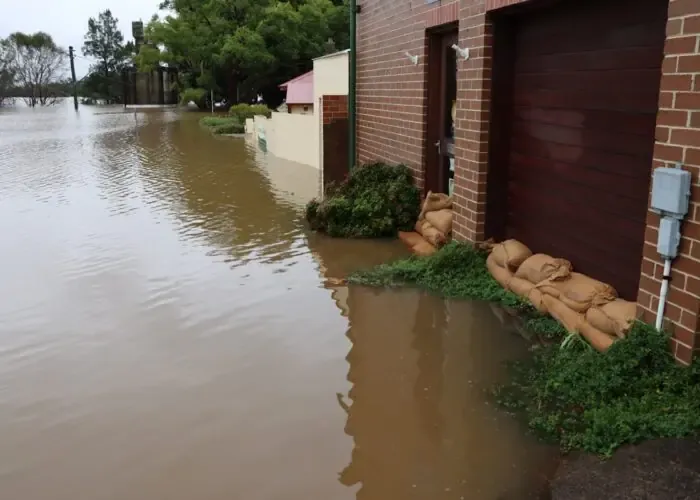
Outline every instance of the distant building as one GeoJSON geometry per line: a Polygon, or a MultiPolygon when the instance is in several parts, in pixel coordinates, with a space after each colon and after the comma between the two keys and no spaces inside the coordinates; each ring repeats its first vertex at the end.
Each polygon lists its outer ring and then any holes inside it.
{"type": "MultiPolygon", "coordinates": [[[[177,68],[161,66],[150,72],[141,72],[134,66],[125,68],[122,72],[123,89],[125,105],[173,105],[178,104],[179,96],[176,88],[177,76],[177,68]]],[[[132,26],[132,34],[137,54],[144,43],[144,30],[142,21],[133,21],[132,26]]]]}
{"type": "Polygon", "coordinates": [[[284,83],[278,86],[282,90],[286,90],[286,96],[285,103],[287,107],[287,112],[291,114],[314,114],[314,75],[312,70],[306,73],[284,83]]]}
{"type": "Polygon", "coordinates": [[[125,105],[173,105],[178,104],[179,95],[175,85],[177,81],[177,69],[175,68],[161,66],[150,72],[140,72],[134,66],[123,69],[122,75],[124,90],[124,99],[125,105]]]}

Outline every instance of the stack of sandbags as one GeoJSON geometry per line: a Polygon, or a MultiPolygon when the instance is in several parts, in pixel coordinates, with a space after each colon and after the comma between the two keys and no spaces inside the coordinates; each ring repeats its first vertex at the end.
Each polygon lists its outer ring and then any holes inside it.
{"type": "Polygon", "coordinates": [[[586,320],[584,315],[566,306],[561,300],[545,293],[541,296],[549,314],[570,332],[579,334],[586,338],[590,345],[600,352],[604,352],[611,346],[614,341],[613,337],[597,329],[586,320]]]}
{"type": "Polygon", "coordinates": [[[490,245],[490,254],[487,260],[487,266],[492,276],[505,288],[530,301],[540,312],[548,313],[558,321],[570,332],[581,333],[598,351],[605,351],[613,342],[616,337],[623,337],[632,325],[636,314],[636,304],[618,299],[616,290],[609,285],[579,273],[573,272],[571,263],[564,259],[560,259],[544,254],[532,254],[526,246],[515,240],[508,240],[498,244],[490,245]]]}
{"type": "Polygon", "coordinates": [[[447,241],[446,236],[428,221],[424,219],[416,222],[415,228],[416,232],[422,236],[427,241],[436,248],[441,248],[447,241]]]}
{"type": "Polygon", "coordinates": [[[531,250],[517,240],[507,240],[501,243],[490,245],[490,253],[487,259],[487,267],[492,276],[505,288],[509,288],[510,283],[514,276],[514,273],[525,260],[532,255],[531,250]]]}
{"type": "Polygon", "coordinates": [[[629,331],[637,316],[637,303],[620,299],[616,299],[603,305],[591,307],[586,313],[585,319],[594,327],[606,334],[620,338],[624,338],[629,331]]]}
{"type": "Polygon", "coordinates": [[[515,293],[522,297],[527,298],[537,310],[543,313],[549,312],[543,296],[543,291],[538,287],[542,283],[547,283],[554,280],[565,279],[570,275],[572,267],[570,262],[564,259],[554,258],[546,254],[538,253],[531,256],[522,263],[516,271],[514,279],[512,280],[510,289],[515,293]]]}
{"type": "Polygon", "coordinates": [[[417,255],[422,256],[426,256],[431,255],[438,250],[426,240],[418,232],[399,232],[398,234],[400,239],[417,255]]]}
{"type": "Polygon", "coordinates": [[[415,230],[425,238],[430,243],[437,248],[443,246],[448,240],[452,230],[452,198],[446,194],[440,193],[433,193],[429,191],[423,203],[415,228],[415,230]]]}
{"type": "Polygon", "coordinates": [[[544,254],[534,254],[523,244],[516,240],[508,240],[502,243],[494,245],[491,250],[491,255],[495,256],[495,260],[502,263],[501,267],[507,267],[513,274],[505,286],[494,274],[494,278],[511,291],[524,299],[529,300],[538,311],[546,314],[547,310],[542,297],[542,293],[537,287],[538,283],[554,278],[568,275],[572,265],[564,259],[556,259],[544,254]]]}
{"type": "Polygon", "coordinates": [[[417,220],[421,220],[425,218],[427,213],[447,209],[451,210],[453,201],[451,197],[443,193],[434,193],[429,190],[421,208],[421,211],[417,220]]]}
{"type": "Polygon", "coordinates": [[[540,291],[560,300],[569,308],[579,313],[586,313],[592,306],[602,306],[616,299],[618,293],[609,285],[589,277],[580,273],[572,272],[568,276],[562,277],[550,278],[538,284],[537,287],[540,291]]]}
{"type": "Polygon", "coordinates": [[[429,191],[422,205],[418,220],[415,226],[415,232],[405,233],[399,233],[399,237],[418,255],[429,255],[446,243],[451,235],[453,214],[452,207],[453,199],[447,195],[440,193],[433,193],[429,191]]]}

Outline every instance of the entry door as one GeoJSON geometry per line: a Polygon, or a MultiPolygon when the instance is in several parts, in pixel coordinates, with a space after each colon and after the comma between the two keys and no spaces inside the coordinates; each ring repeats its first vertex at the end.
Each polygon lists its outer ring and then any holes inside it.
{"type": "Polygon", "coordinates": [[[454,135],[455,130],[454,115],[456,111],[457,79],[456,51],[452,48],[458,41],[457,31],[451,31],[431,34],[429,40],[428,83],[427,139],[425,183],[426,190],[451,194],[454,174],[454,135]]]}

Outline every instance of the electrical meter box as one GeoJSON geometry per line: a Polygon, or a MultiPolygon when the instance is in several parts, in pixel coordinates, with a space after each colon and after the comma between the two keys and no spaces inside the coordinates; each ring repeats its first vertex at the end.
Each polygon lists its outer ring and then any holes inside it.
{"type": "Polygon", "coordinates": [[[662,218],[660,221],[658,233],[657,249],[658,253],[665,259],[673,259],[677,257],[677,253],[680,243],[681,236],[680,227],[681,222],[679,219],[671,218],[662,218]]]}
{"type": "Polygon", "coordinates": [[[684,218],[688,211],[691,189],[691,173],[680,168],[673,168],[664,167],[653,170],[651,202],[651,209],[663,216],[671,217],[679,220],[684,218]]]}

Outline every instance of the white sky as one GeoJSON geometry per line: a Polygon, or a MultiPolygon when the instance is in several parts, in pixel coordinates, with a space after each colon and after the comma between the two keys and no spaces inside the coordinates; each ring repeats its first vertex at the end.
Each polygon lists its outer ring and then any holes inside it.
{"type": "MultiPolygon", "coordinates": [[[[108,7],[119,21],[119,27],[126,41],[131,39],[131,22],[139,19],[147,23],[154,13],[158,13],[159,0],[65,0],[61,1],[53,0],[0,0],[0,37],[5,37],[13,32],[19,31],[30,33],[41,31],[49,33],[57,44],[67,49],[69,45],[73,45],[77,55],[82,56],[83,37],[87,29],[87,22],[90,17],[95,17],[108,7]]],[[[84,59],[76,58],[76,71],[79,78],[87,73],[90,62],[84,59]]]]}

